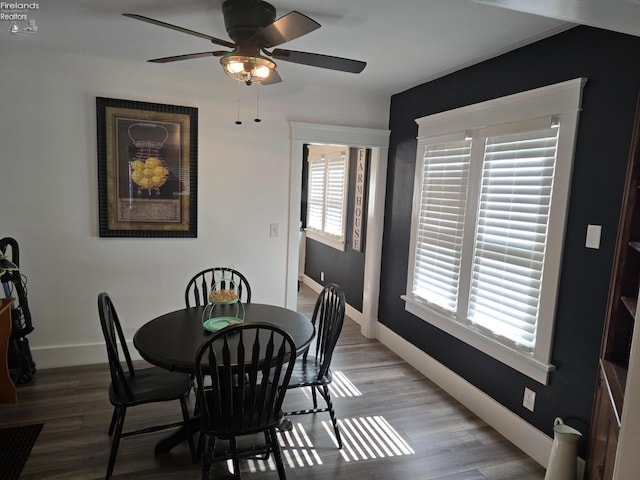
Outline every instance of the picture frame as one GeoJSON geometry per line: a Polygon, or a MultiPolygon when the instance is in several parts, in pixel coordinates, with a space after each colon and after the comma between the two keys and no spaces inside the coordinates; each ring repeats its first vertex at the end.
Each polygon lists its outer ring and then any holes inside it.
{"type": "Polygon", "coordinates": [[[154,237],[197,238],[197,154],[198,108],[101,97],[96,97],[98,168],[99,237],[154,237]]]}

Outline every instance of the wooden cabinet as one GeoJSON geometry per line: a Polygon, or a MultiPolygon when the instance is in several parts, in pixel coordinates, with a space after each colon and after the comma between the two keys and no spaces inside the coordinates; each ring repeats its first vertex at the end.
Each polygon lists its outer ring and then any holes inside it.
{"type": "MultiPolygon", "coordinates": [[[[638,409],[638,398],[628,398],[635,395],[635,385],[640,369],[635,355],[633,338],[639,336],[640,328],[635,327],[638,304],[638,293],[640,289],[640,191],[640,102],[637,107],[629,160],[612,275],[599,364],[598,381],[589,437],[585,476],[587,480],[628,480],[619,471],[629,469],[629,465],[638,463],[634,458],[621,458],[621,428],[628,414],[625,409],[638,409]],[[630,389],[628,383],[632,375],[634,388],[630,389]],[[622,459],[626,464],[622,467],[616,464],[622,459]]],[[[626,436],[625,441],[632,443],[638,440],[626,436]]]]}
{"type": "Polygon", "coordinates": [[[590,443],[591,447],[588,464],[588,479],[609,479],[613,478],[613,469],[620,423],[619,418],[613,407],[614,403],[610,397],[610,393],[608,389],[608,380],[605,378],[604,369],[601,364],[599,375],[594,407],[593,422],[591,429],[590,443]]]}
{"type": "Polygon", "coordinates": [[[8,366],[8,349],[11,332],[11,305],[14,299],[12,298],[4,298],[0,300],[0,403],[12,403],[17,401],[17,395],[16,388],[10,376],[8,366]]]}

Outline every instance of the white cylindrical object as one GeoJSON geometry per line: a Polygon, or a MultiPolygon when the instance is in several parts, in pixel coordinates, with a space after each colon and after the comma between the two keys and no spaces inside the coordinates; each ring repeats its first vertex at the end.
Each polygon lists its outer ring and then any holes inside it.
{"type": "Polygon", "coordinates": [[[554,439],[548,464],[544,480],[576,480],[577,474],[577,443],[582,434],[578,431],[569,426],[565,425],[561,418],[556,418],[554,422],[554,439]]]}

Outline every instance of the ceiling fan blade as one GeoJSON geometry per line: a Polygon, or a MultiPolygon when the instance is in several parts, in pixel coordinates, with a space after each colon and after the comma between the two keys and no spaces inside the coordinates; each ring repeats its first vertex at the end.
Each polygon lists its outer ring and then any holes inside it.
{"type": "Polygon", "coordinates": [[[265,81],[261,82],[261,85],[270,85],[280,83],[282,82],[282,79],[277,70],[274,70],[271,74],[265,81]]]}
{"type": "Polygon", "coordinates": [[[312,53],[280,49],[275,49],[269,55],[276,59],[305,65],[351,73],[359,73],[366,67],[366,62],[339,57],[312,53]]]}
{"type": "Polygon", "coordinates": [[[292,11],[276,20],[272,23],[256,33],[251,37],[250,41],[261,48],[268,48],[279,45],[300,37],[317,29],[321,26],[318,22],[296,11],[292,11]]]}
{"type": "Polygon", "coordinates": [[[208,52],[204,52],[164,57],[153,59],[148,60],[148,62],[155,63],[166,63],[183,60],[213,56],[218,57],[222,56],[229,52],[225,51],[212,51],[208,52]]]}
{"type": "Polygon", "coordinates": [[[141,15],[128,13],[123,13],[124,16],[152,24],[199,37],[210,41],[213,43],[230,48],[234,48],[235,44],[227,40],[219,39],[215,37],[181,27],[147,17],[141,15]]]}

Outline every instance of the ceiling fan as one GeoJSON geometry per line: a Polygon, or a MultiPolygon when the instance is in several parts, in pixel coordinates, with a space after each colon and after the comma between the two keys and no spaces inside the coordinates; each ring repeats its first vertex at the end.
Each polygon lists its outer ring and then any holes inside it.
{"type": "Polygon", "coordinates": [[[222,6],[225,28],[232,42],[137,14],[123,13],[124,16],[199,37],[207,40],[216,45],[227,47],[232,50],[218,50],[151,59],[149,62],[162,63],[213,56],[219,58],[225,72],[230,77],[247,84],[258,83],[265,85],[280,83],[282,79],[276,70],[276,64],[272,59],[350,73],[359,73],[366,67],[366,62],[328,55],[276,48],[272,50],[267,50],[300,37],[320,28],[320,24],[307,16],[293,10],[276,20],[276,9],[270,4],[262,0],[225,0],[222,6]]]}

